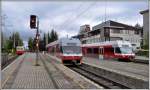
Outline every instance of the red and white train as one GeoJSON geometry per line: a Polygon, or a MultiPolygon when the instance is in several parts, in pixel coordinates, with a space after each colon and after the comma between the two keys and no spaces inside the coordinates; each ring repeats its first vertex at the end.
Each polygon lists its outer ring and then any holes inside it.
{"type": "Polygon", "coordinates": [[[58,57],[61,58],[62,63],[66,65],[70,64],[74,64],[72,63],[79,65],[82,63],[82,55],[81,44],[79,40],[78,39],[70,38],[62,38],[58,40],[51,43],[47,45],[46,44],[46,48],[47,48],[49,53],[53,54],[58,57]]]}
{"type": "Polygon", "coordinates": [[[25,51],[23,46],[17,46],[16,49],[16,53],[17,55],[21,55],[24,54],[25,51]]]}
{"type": "Polygon", "coordinates": [[[82,47],[82,51],[84,55],[96,55],[100,58],[98,59],[116,59],[129,60],[133,60],[135,58],[135,54],[133,53],[133,49],[131,43],[127,41],[117,40],[119,41],[108,41],[99,43],[87,44],[83,44],[82,47]]]}

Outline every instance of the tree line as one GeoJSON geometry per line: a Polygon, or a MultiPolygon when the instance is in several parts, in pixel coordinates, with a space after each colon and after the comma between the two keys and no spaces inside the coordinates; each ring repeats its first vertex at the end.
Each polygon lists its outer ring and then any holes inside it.
{"type": "MultiPolygon", "coordinates": [[[[46,44],[50,43],[54,41],[58,40],[58,36],[57,32],[52,29],[50,33],[48,32],[49,33],[45,33],[44,32],[43,37],[42,36],[39,40],[39,50],[41,51],[45,51],[46,49],[46,44]]],[[[36,49],[36,39],[31,37],[29,37],[28,42],[28,47],[30,51],[35,51],[36,49]]]]}
{"type": "Polygon", "coordinates": [[[3,32],[1,32],[2,44],[2,52],[13,53],[11,52],[15,53],[17,45],[18,46],[23,46],[23,41],[20,36],[19,32],[13,32],[12,35],[7,38],[6,37],[4,41],[4,36],[3,32]]]}

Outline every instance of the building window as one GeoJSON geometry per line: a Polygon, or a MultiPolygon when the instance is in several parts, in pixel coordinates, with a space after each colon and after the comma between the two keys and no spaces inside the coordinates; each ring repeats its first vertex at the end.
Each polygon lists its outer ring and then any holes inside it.
{"type": "Polygon", "coordinates": [[[134,34],[139,34],[139,32],[140,31],[136,30],[135,29],[134,34]]]}
{"type": "Polygon", "coordinates": [[[129,30],[127,30],[126,29],[125,34],[129,34],[129,30]]]}
{"type": "Polygon", "coordinates": [[[83,43],[81,44],[86,44],[86,40],[85,40],[81,42],[83,43]]]}
{"type": "Polygon", "coordinates": [[[136,44],[132,44],[132,46],[136,46],[136,44]]]}
{"type": "Polygon", "coordinates": [[[121,30],[115,29],[113,29],[112,32],[115,33],[121,33],[121,30]]]}

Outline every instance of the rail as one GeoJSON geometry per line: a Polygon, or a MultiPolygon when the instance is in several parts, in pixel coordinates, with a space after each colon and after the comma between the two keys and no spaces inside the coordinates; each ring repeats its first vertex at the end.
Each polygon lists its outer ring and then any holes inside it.
{"type": "Polygon", "coordinates": [[[100,85],[107,89],[128,89],[130,88],[116,82],[112,81],[108,79],[98,75],[91,72],[90,71],[89,69],[84,68],[81,66],[68,66],[68,68],[69,68],[84,76],[87,78],[100,85]]]}

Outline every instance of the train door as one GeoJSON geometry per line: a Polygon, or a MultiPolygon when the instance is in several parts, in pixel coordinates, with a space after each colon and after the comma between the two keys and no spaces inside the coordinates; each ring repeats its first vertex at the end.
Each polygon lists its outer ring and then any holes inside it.
{"type": "Polygon", "coordinates": [[[103,51],[104,53],[103,47],[99,47],[99,60],[103,60],[103,51]]]}
{"type": "Polygon", "coordinates": [[[87,54],[87,48],[86,47],[82,47],[82,54],[85,55],[87,54]]]}
{"type": "Polygon", "coordinates": [[[104,46],[104,58],[106,59],[110,59],[114,58],[114,48],[111,46],[104,46]]]}

